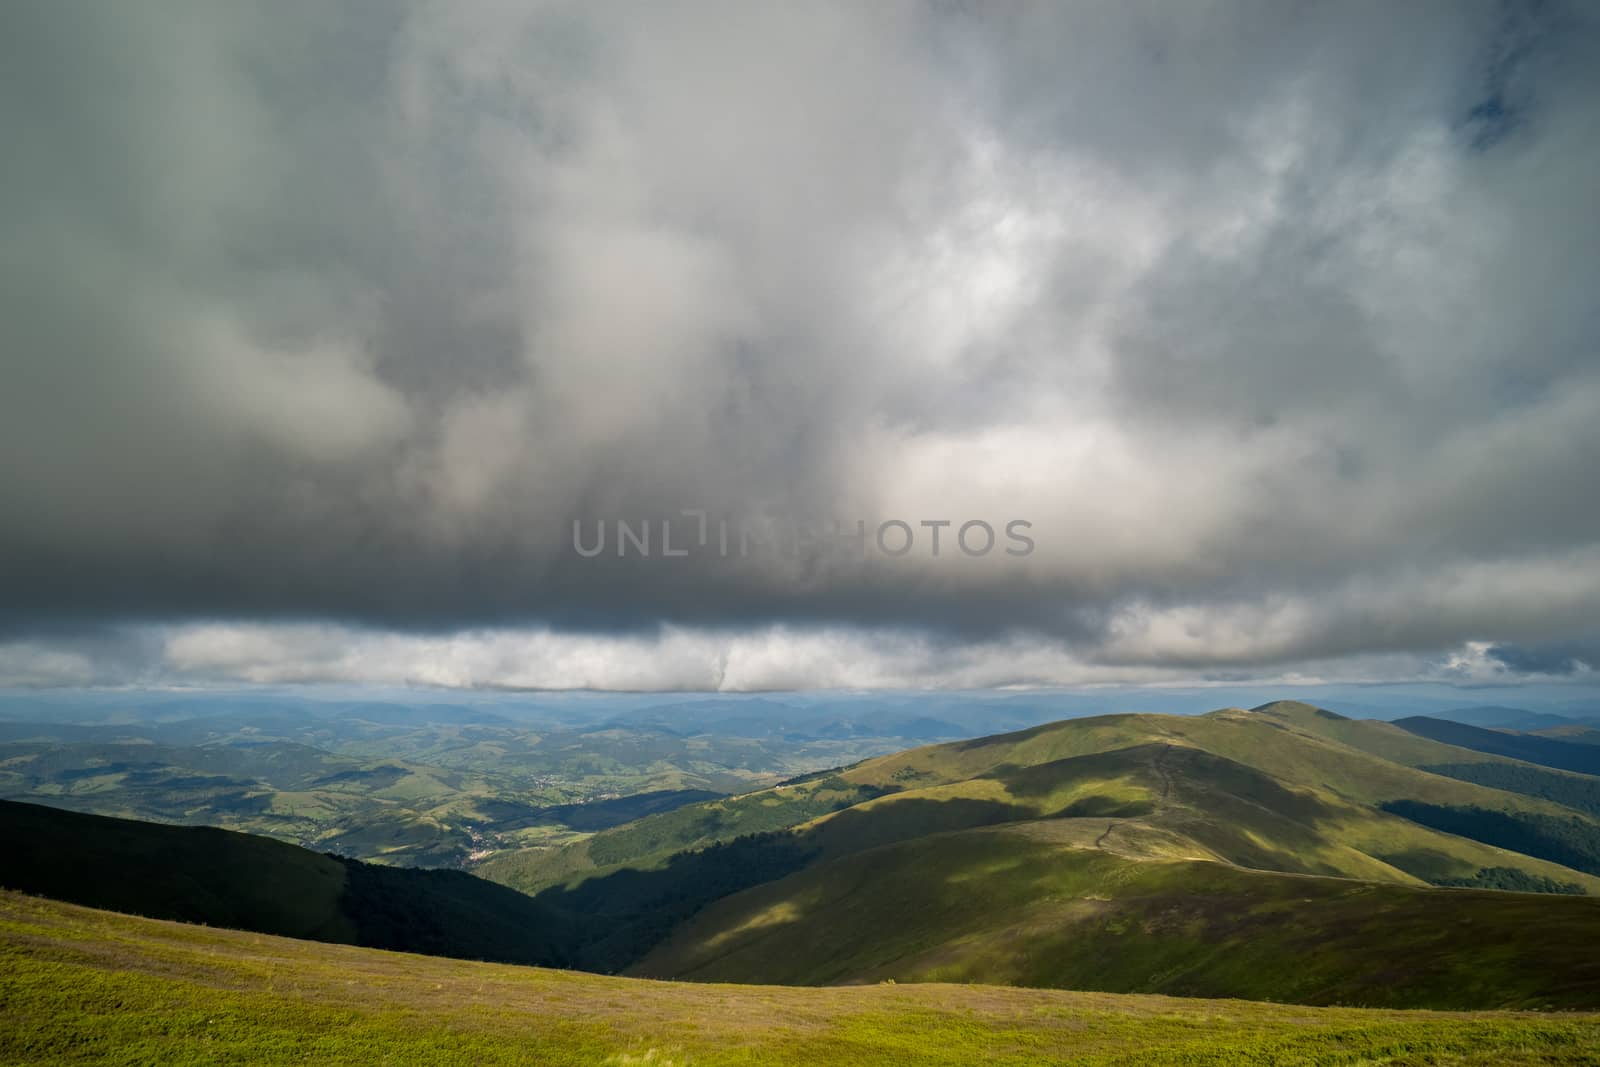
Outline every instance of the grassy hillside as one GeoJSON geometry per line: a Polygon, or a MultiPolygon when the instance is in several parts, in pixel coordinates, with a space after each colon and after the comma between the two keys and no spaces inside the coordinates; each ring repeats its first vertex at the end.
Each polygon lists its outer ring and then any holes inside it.
{"type": "Polygon", "coordinates": [[[978,1062],[1008,1067],[1046,1063],[1087,1067],[1129,1063],[1218,1067],[1243,1063],[1528,1065],[1586,1063],[1600,1043],[1600,1017],[1590,1015],[1462,1014],[1298,1007],[1271,1004],[943,985],[885,985],[824,989],[745,987],[650,982],[412,956],[132,918],[0,892],[0,1005],[0,1063],[153,1063],[539,1064],[551,1067],[604,1064],[801,1067],[824,1063],[950,1067],[978,1062]]]}
{"type": "Polygon", "coordinates": [[[1347,719],[1307,705],[1282,702],[1251,710],[1224,709],[1200,716],[1125,715],[1051,724],[1014,734],[912,750],[859,764],[843,777],[872,780],[887,773],[949,781],[972,777],[1005,765],[1028,765],[1150,741],[1165,741],[1192,746],[1246,765],[1294,786],[1324,789],[1365,805],[1406,798],[1441,804],[1474,804],[1554,814],[1562,813],[1555,805],[1437,776],[1417,769],[1417,764],[1497,758],[1415,737],[1381,723],[1347,719]]]}
{"type": "Polygon", "coordinates": [[[674,854],[750,833],[810,827],[831,819],[829,855],[838,855],[852,825],[863,843],[876,845],[917,833],[1064,814],[1074,805],[1144,803],[1162,809],[1154,818],[1209,849],[1201,854],[1263,869],[1442,884],[1473,878],[1480,869],[1502,867],[1600,892],[1600,881],[1541,859],[1432,829],[1381,810],[1398,802],[1491,810],[1564,820],[1576,816],[1600,832],[1600,820],[1553,800],[1581,801],[1593,783],[1580,775],[1515,791],[1422,770],[1419,764],[1450,764],[1503,773],[1495,784],[1508,784],[1529,766],[1413,736],[1388,724],[1350,720],[1305,705],[1278,704],[1248,712],[1231,709],[1200,717],[1124,715],[1072,720],[995,737],[913,749],[777,788],[685,807],[607,831],[565,848],[507,853],[477,868],[484,876],[529,892],[628,870],[659,868],[674,854]],[[1155,752],[1180,753],[1165,778],[1149,766],[1155,752]],[[1175,770],[1183,770],[1179,793],[1169,795],[1175,770]]]}
{"type": "MultiPolygon", "coordinates": [[[[1118,715],[1070,720],[976,740],[915,748],[773,789],[695,805],[619,827],[562,849],[505,853],[479,868],[484,876],[530,892],[580,876],[662,863],[672,853],[749,833],[791,828],[838,810],[901,795],[931,796],[930,790],[952,787],[963,796],[979,791],[973,783],[1027,768],[1149,745],[1166,745],[1213,754],[1279,782],[1365,809],[1363,822],[1384,802],[1409,801],[1566,817],[1574,812],[1536,792],[1527,795],[1425,771],[1423,765],[1475,763],[1522,769],[1525,764],[1420,738],[1386,723],[1349,719],[1302,704],[1283,702],[1250,711],[1227,709],[1202,716],[1118,715]]],[[[1390,828],[1362,839],[1354,825],[1340,830],[1341,843],[1364,850],[1448,854],[1452,847],[1433,838],[1402,840],[1407,832],[1377,820],[1390,828]]],[[[1427,872],[1450,878],[1471,872],[1454,869],[1427,872]]],[[[1462,863],[1486,858],[1480,849],[1462,863]]]]}
{"type": "Polygon", "coordinates": [[[656,866],[684,850],[732,840],[740,836],[785,829],[821,815],[843,809],[885,793],[885,787],[855,785],[827,772],[761,791],[682,806],[674,810],[648,816],[557,849],[535,848],[508,851],[492,857],[474,868],[482,876],[529,893],[570,880],[624,869],[656,866]]]}
{"type": "Polygon", "coordinates": [[[1593,775],[1600,774],[1600,746],[1559,738],[1485,729],[1470,725],[1425,717],[1415,717],[1396,721],[1394,725],[1411,733],[1450,745],[1569,771],[1593,775]]]}
{"type": "MultiPolygon", "coordinates": [[[[573,847],[500,858],[480,870],[535,892],[531,899],[460,875],[457,882],[387,881],[371,868],[346,863],[335,903],[312,911],[357,922],[356,934],[315,932],[311,936],[617,973],[643,965],[650,973],[801,982],[958,977],[963,980],[1412,1006],[1600,1005],[1600,977],[1571,946],[1588,942],[1600,896],[1600,819],[1551,799],[1432,773],[1414,764],[1446,758],[1497,773],[1557,773],[1295,704],[1190,716],[1122,715],[1068,721],[1005,735],[910,750],[743,795],[693,803],[602,830],[573,847]],[[430,925],[417,890],[454,899],[444,927],[430,925]],[[937,895],[959,869],[971,914],[937,895]],[[1398,945],[1414,955],[1403,968],[1386,961],[1398,945]],[[1303,964],[1313,949],[1326,957],[1322,971],[1303,964]],[[465,926],[482,935],[464,948],[457,935],[465,926]],[[398,930],[409,940],[381,940],[373,929],[398,930]],[[859,925],[833,921],[833,912],[860,916],[859,925]]],[[[87,869],[119,870],[118,853],[86,845],[88,865],[56,886],[87,880],[87,869]]],[[[114,899],[89,902],[149,911],[114,899]]],[[[35,865],[60,861],[36,851],[35,865]]]]}
{"type": "Polygon", "coordinates": [[[1530,857],[1510,858],[1501,850],[1427,828],[1405,818],[1349,800],[1342,790],[1287,784],[1255,768],[1184,743],[1160,742],[1053,760],[1028,767],[999,769],[965,781],[897,792],[805,824],[796,831],[832,856],[929,832],[1028,819],[1113,815],[1168,832],[1185,843],[1185,856],[1220,860],[1255,869],[1414,883],[1471,875],[1481,867],[1505,863],[1545,877],[1574,877],[1582,884],[1600,891],[1600,881],[1530,857]]]}
{"type": "Polygon", "coordinates": [[[1217,862],[1122,856],[1096,845],[1117,822],[1074,819],[930,836],[836,860],[725,900],[704,912],[638,965],[633,973],[710,980],[821,984],[883,980],[976,981],[1032,986],[1374,1006],[1589,1008],[1600,1006],[1600,963],[1591,950],[1600,940],[1600,899],[1437,889],[1249,871],[1217,862]]]}
{"type": "Polygon", "coordinates": [[[136,914],[317,940],[479,959],[542,963],[551,958],[554,921],[528,897],[461,872],[389,868],[321,854],[269,839],[212,828],[174,827],[63,811],[36,805],[0,801],[0,887],[136,914]]]}
{"type": "MultiPolygon", "coordinates": [[[[1115,970],[1072,953],[1091,938],[1037,935],[1048,964],[1024,974],[1007,961],[1020,950],[1004,931],[1042,921],[1060,933],[1100,913],[1083,902],[1094,895],[1131,908],[1166,911],[1186,880],[1215,882],[1217,869],[1241,872],[1228,907],[1248,910],[1251,893],[1276,894],[1271,874],[1357,879],[1392,887],[1443,886],[1562,895],[1600,894],[1600,820],[1549,798],[1435,774],[1412,764],[1443,759],[1511,777],[1545,769],[1420,738],[1382,723],[1360,723],[1303,705],[1284,704],[1191,717],[1125,715],[1067,721],[1007,735],[909,750],[765,791],[685,807],[607,831],[554,854],[521,854],[484,866],[484,873],[527,888],[574,932],[567,964],[609,972],[641,965],[658,975],[719,975],[759,981],[829,981],[882,974],[927,979],[918,954],[966,937],[973,961],[963,979],[1096,985],[1115,970]],[[789,893],[841,893],[848,901],[880,899],[891,876],[877,864],[884,856],[920,855],[921,877],[949,866],[944,851],[976,846],[957,832],[997,827],[1054,835],[1050,862],[1061,868],[1087,862],[1075,849],[1107,854],[1132,873],[1087,890],[1074,881],[1040,891],[1068,906],[1029,918],[1032,898],[984,888],[986,928],[964,932],[949,912],[916,898],[871,917],[854,937],[867,958],[830,951],[828,930],[798,923],[793,944],[745,940],[795,909],[789,893]],[[1155,870],[1141,865],[1185,860],[1138,906],[1123,898],[1155,870]],[[746,954],[717,971],[722,948],[736,945],[746,954]]],[[[1256,938],[1259,955],[1235,952],[1231,925],[1187,920],[1190,942],[1165,927],[1148,954],[1122,957],[1139,968],[1108,988],[1327,998],[1350,989],[1376,998],[1378,988],[1290,982],[1301,953],[1349,926],[1341,895],[1319,904],[1313,891],[1307,939],[1256,938]],[[1196,971],[1193,956],[1235,954],[1263,985],[1236,985],[1228,974],[1196,971]]],[[[1381,909],[1342,952],[1354,975],[1374,972],[1383,945],[1404,944],[1431,922],[1484,931],[1503,906],[1506,936],[1547,901],[1454,892],[1382,898],[1412,904],[1381,909]]],[[[1550,996],[1554,1002],[1600,1004],[1600,986],[1576,958],[1556,952],[1558,990],[1519,984],[1544,956],[1519,956],[1481,995],[1498,988],[1512,1000],[1433,1000],[1469,994],[1465,973],[1428,972],[1395,985],[1404,1004],[1499,1004],[1550,996]]],[[[1440,943],[1473,968],[1499,938],[1440,943]]],[[[987,847],[1044,848],[1027,835],[972,838],[987,847]]],[[[1591,917],[1593,900],[1550,903],[1551,914],[1591,917]]],[[[1580,800],[1587,778],[1568,775],[1560,799],[1580,800]]],[[[1563,947],[1557,926],[1525,944],[1563,947]]]]}
{"type": "Polygon", "coordinates": [[[1600,729],[1594,725],[1595,719],[1590,721],[1536,729],[1526,731],[1532,735],[1552,738],[1570,743],[1600,745],[1600,729]]]}

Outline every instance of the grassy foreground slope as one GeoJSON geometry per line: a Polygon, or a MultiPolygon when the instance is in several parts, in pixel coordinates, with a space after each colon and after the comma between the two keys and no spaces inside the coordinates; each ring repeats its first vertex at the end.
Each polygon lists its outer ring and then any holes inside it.
{"type": "Polygon", "coordinates": [[[392,868],[321,854],[271,839],[213,828],[172,826],[77,813],[31,804],[0,801],[0,886],[130,913],[317,940],[508,962],[545,962],[551,919],[528,897],[461,872],[392,868]]]}
{"type": "Polygon", "coordinates": [[[250,1063],[627,1065],[811,1067],[820,1064],[950,1067],[977,1062],[998,1065],[1230,1065],[1244,1063],[1442,1065],[1583,1064],[1600,1044],[1600,1016],[1403,1012],[929,984],[810,989],[660,983],[389,953],[135,918],[0,892],[0,1063],[250,1063]]]}

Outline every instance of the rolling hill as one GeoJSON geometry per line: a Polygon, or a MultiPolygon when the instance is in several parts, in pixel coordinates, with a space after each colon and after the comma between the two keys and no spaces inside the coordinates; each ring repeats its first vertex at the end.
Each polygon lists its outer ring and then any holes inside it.
{"type": "Polygon", "coordinates": [[[1553,737],[1488,729],[1450,721],[1425,717],[1414,717],[1396,721],[1395,725],[1414,734],[1447,744],[1554,768],[1593,775],[1600,772],[1600,747],[1553,737]]]}
{"type": "Polygon", "coordinates": [[[415,956],[135,918],[0,892],[0,1005],[0,1063],[190,1063],[499,1064],[805,1067],[819,1063],[943,1067],[963,1065],[1097,1067],[1134,1063],[1159,1067],[1224,1067],[1244,1063],[1567,1065],[1583,1063],[1600,1043],[1600,1015],[1474,1014],[1299,1007],[1277,1004],[930,984],[808,989],[653,982],[415,956]]]}
{"type": "Polygon", "coordinates": [[[1431,718],[1491,729],[1526,731],[1577,724],[1581,721],[1569,716],[1501,705],[1477,705],[1450,709],[1432,715],[1431,718]]]}
{"type": "Polygon", "coordinates": [[[316,940],[468,958],[530,963],[549,960],[552,920],[528,897],[458,871],[392,868],[321,854],[266,838],[213,828],[170,826],[70,812],[37,805],[0,801],[0,887],[139,915],[316,940]]]}
{"type": "Polygon", "coordinates": [[[1600,1002],[1600,962],[1591,951],[1600,933],[1600,899],[1430,888],[1259,872],[1213,861],[1168,859],[1171,840],[1127,833],[1121,847],[1144,853],[1135,859],[1095,845],[1097,836],[1120,833],[1117,823],[1071,820],[1033,822],[924,837],[827,862],[712,905],[630,970],[631,974],[713,981],[831,984],[882,981],[982,982],[1039,987],[1387,1007],[1590,1008],[1600,1002]]]}
{"type": "MultiPolygon", "coordinates": [[[[763,983],[818,983],[940,980],[1375,1006],[1467,1009],[1600,1007],[1600,970],[1581,948],[1600,941],[1600,820],[1580,802],[1597,780],[1422,738],[1390,724],[1352,720],[1302,704],[1282,703],[1189,717],[1133,714],[1069,720],[1002,735],[910,749],[742,795],[690,802],[606,828],[572,845],[495,858],[478,869],[522,893],[446,872],[390,872],[290,848],[283,862],[316,873],[320,889],[290,894],[317,903],[295,928],[169,911],[151,912],[335,940],[533,962],[596,972],[763,983]],[[430,928],[422,891],[455,898],[430,928]],[[453,940],[473,907],[482,936],[467,947],[453,940]]],[[[155,888],[196,897],[170,880],[194,865],[169,859],[170,827],[114,835],[32,830],[13,834],[16,855],[63,876],[23,887],[93,904],[142,911],[155,888]],[[82,895],[95,876],[141,886],[135,901],[82,895]]],[[[212,898],[254,891],[227,868],[249,869],[251,850],[220,865],[212,898]]]]}
{"type": "MultiPolygon", "coordinates": [[[[1479,868],[1508,866],[1600,891],[1600,880],[1532,856],[1508,853],[1456,834],[1444,835],[1382,810],[1384,804],[1419,802],[1444,807],[1501,811],[1515,818],[1579,819],[1582,826],[1600,830],[1600,822],[1558,801],[1423,770],[1424,765],[1480,763],[1511,772],[1531,770],[1526,764],[1419,738],[1386,723],[1347,719],[1306,705],[1279,703],[1248,711],[1228,709],[1201,716],[1121,715],[1077,719],[987,738],[912,749],[750,794],[693,804],[600,833],[562,849],[505,853],[476,868],[485,876],[528,892],[622,870],[658,867],[676,853],[754,833],[794,829],[831,838],[837,855],[844,831],[817,822],[850,810],[842,825],[871,823],[874,845],[897,835],[1033,818],[1096,813],[1093,804],[1144,803],[1161,810],[1150,817],[1166,825],[1178,820],[1220,859],[1266,870],[1387,879],[1413,884],[1472,877],[1479,868]],[[1179,796],[1156,798],[1176,770],[1185,771],[1179,796]],[[1169,754],[1165,775],[1153,760],[1159,751],[1169,754]]],[[[1594,786],[1590,776],[1567,775],[1560,782],[1580,791],[1594,786]]]]}
{"type": "Polygon", "coordinates": [[[1583,811],[1540,796],[1432,773],[1422,765],[1447,760],[1511,773],[1541,769],[1301,705],[1276,704],[1193,717],[1125,715],[1073,720],[994,737],[914,749],[760,792],[687,806],[598,834],[573,847],[500,859],[481,868],[605,937],[575,943],[573,965],[651,975],[764,982],[826,982],[937,978],[1214,996],[1282,996],[1300,1000],[1467,1007],[1600,1004],[1600,975],[1570,946],[1600,932],[1599,864],[1600,823],[1583,811]],[[1408,946],[1408,963],[1393,963],[1394,946],[1408,946]],[[1302,965],[1313,948],[1324,966],[1302,965]]]}

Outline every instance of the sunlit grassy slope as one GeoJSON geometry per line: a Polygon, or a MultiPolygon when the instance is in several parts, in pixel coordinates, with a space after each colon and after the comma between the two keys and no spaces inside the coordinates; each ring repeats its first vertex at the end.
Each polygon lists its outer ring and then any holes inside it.
{"type": "Polygon", "coordinates": [[[1163,858],[1175,839],[1112,820],[1069,819],[1018,824],[924,837],[830,861],[714,904],[644,960],[634,973],[723,981],[832,983],[882,980],[977,981],[1062,988],[1382,1006],[1592,1008],[1600,1004],[1600,899],[1429,888],[1248,870],[1212,861],[1163,858]],[[1125,855],[1095,846],[1111,839],[1125,855]]]}
{"type": "Polygon", "coordinates": [[[1580,948],[1600,941],[1600,820],[1550,799],[1600,780],[1555,772],[1288,703],[1194,717],[1127,715],[1075,720],[977,740],[915,749],[751,794],[683,807],[598,833],[579,848],[520,856],[521,868],[482,868],[537,892],[531,898],[457,872],[381,872],[310,854],[293,856],[285,872],[343,869],[344,885],[273,885],[251,853],[211,865],[164,852],[170,835],[203,833],[151,826],[99,838],[61,829],[16,833],[9,848],[14,870],[57,876],[14,885],[89,904],[362,944],[618,973],[796,983],[950,979],[1069,988],[1433,1008],[1600,1007],[1600,972],[1580,948]],[[273,906],[300,908],[310,920],[352,924],[356,935],[253,919],[273,906]],[[154,892],[210,903],[208,911],[152,910],[144,901],[154,892]],[[1510,789],[1425,771],[1434,761],[1453,761],[1457,775],[1497,773],[1510,789]],[[234,901],[254,909],[244,922],[225,910],[234,901]],[[111,885],[122,897],[88,896],[111,885]]]}
{"type": "Polygon", "coordinates": [[[1549,797],[1584,799],[1585,775],[1549,781],[1547,769],[1443,744],[1377,723],[1357,723],[1305,705],[1279,704],[1195,716],[1124,715],[1066,721],[1006,735],[909,750],[774,789],[683,808],[598,834],[580,846],[483,870],[525,887],[580,932],[569,960],[588,969],[768,982],[943,978],[1098,989],[1452,1007],[1542,1004],[1600,1007],[1600,974],[1571,946],[1599,933],[1600,869],[1600,820],[1549,797]],[[1493,772],[1503,789],[1458,777],[1493,772]],[[1438,762],[1457,765],[1455,778],[1423,769],[1438,762]],[[1479,887],[1489,894],[1428,887],[1479,887]]]}
{"type": "Polygon", "coordinates": [[[1591,1063],[1600,1042],[1600,1016],[1402,1012],[934,984],[809,989],[664,983],[405,955],[134,918],[0,892],[0,1062],[49,1064],[246,1063],[625,1065],[931,1065],[1290,1064],[1495,1065],[1591,1063]]]}
{"type": "MultiPolygon", "coordinates": [[[[1483,869],[1507,868],[1600,893],[1600,876],[1539,857],[1445,834],[1384,811],[1385,804],[1419,802],[1580,821],[1600,835],[1600,817],[1548,799],[1547,781],[1532,782],[1523,793],[1421,770],[1424,765],[1466,765],[1501,772],[1504,785],[1534,767],[1425,739],[1382,723],[1353,721],[1301,704],[1281,703],[1250,711],[1229,709],[1202,716],[1121,715],[1065,721],[1011,734],[913,749],[779,788],[685,807],[610,830],[563,849],[509,854],[477,869],[484,876],[527,891],[624,870],[657,868],[675,853],[749,833],[797,828],[827,856],[930,832],[1027,819],[1096,814],[1116,810],[1183,835],[1192,854],[1268,870],[1379,879],[1412,884],[1468,879],[1483,869]]],[[[1556,785],[1593,784],[1586,776],[1568,776],[1556,785]]]]}

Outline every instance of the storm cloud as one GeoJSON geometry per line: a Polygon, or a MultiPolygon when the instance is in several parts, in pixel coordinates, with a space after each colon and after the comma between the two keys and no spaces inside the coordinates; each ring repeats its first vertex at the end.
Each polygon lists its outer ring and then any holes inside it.
{"type": "Polygon", "coordinates": [[[1047,683],[1371,666],[1384,676],[1591,672],[1600,596],[1600,318],[1593,285],[1600,262],[1600,16],[1580,3],[859,4],[106,3],[30,0],[0,10],[0,232],[0,683],[41,684],[161,677],[654,688],[1047,683]],[[689,534],[688,508],[730,520],[866,525],[869,551],[660,554],[661,521],[689,534]],[[575,553],[572,523],[654,526],[652,556],[575,553]],[[870,549],[874,529],[893,518],[915,529],[916,549],[893,559],[870,549]],[[950,547],[969,519],[1001,531],[1000,548],[975,558],[950,547]],[[1033,551],[1007,556],[1002,530],[1026,519],[1033,551]],[[922,521],[950,520],[937,559],[922,521]]]}

